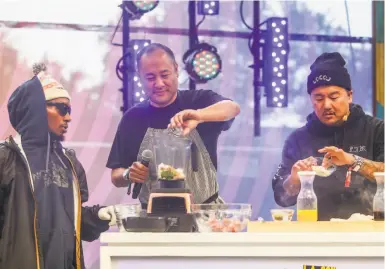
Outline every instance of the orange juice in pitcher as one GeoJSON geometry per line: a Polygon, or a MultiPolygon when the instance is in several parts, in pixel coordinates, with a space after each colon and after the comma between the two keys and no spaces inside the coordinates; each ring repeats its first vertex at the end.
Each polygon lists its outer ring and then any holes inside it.
{"type": "Polygon", "coordinates": [[[318,220],[317,198],[313,188],[313,183],[315,175],[315,171],[302,171],[298,173],[301,183],[301,189],[298,195],[297,200],[297,221],[309,222],[318,220]]]}
{"type": "Polygon", "coordinates": [[[308,210],[304,209],[305,210],[297,210],[297,221],[306,222],[308,222],[317,221],[318,217],[318,211],[316,210],[311,210],[313,209],[308,210]]]}

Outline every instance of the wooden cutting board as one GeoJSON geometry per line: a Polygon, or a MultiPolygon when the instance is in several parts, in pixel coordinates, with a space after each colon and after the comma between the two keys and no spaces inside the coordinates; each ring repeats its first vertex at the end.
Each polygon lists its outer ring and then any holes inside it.
{"type": "Polygon", "coordinates": [[[353,222],[348,221],[334,222],[327,221],[311,222],[295,222],[297,221],[289,222],[261,222],[256,221],[252,222],[249,222],[248,228],[248,232],[290,232],[384,232],[384,221],[367,221],[353,222]]]}

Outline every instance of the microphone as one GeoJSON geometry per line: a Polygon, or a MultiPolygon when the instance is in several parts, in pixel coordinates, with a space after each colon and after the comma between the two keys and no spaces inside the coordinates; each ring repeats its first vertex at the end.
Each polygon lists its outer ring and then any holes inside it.
{"type": "MultiPolygon", "coordinates": [[[[146,150],[143,151],[141,155],[141,164],[142,164],[147,167],[148,167],[150,162],[153,157],[153,154],[151,150],[146,149],[146,150]]],[[[140,192],[142,185],[142,183],[135,183],[133,190],[132,197],[134,199],[136,199],[138,196],[140,192]]]]}

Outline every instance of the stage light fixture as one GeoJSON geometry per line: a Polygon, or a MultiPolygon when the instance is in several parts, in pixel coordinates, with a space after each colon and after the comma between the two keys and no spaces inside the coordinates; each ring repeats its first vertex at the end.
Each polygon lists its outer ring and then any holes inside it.
{"type": "Polygon", "coordinates": [[[267,100],[267,107],[287,107],[288,103],[288,56],[289,52],[288,31],[288,23],[287,18],[272,17],[266,20],[267,27],[266,28],[266,37],[263,49],[263,82],[265,89],[267,100]]]}
{"type": "Polygon", "coordinates": [[[197,1],[198,13],[200,15],[218,15],[219,13],[219,1],[197,1]]]}
{"type": "Polygon", "coordinates": [[[183,61],[185,64],[185,68],[191,79],[198,83],[204,83],[217,77],[220,72],[222,68],[222,64],[221,59],[215,47],[206,43],[199,43],[191,49],[186,52],[183,57],[183,61]]]}
{"type": "Polygon", "coordinates": [[[134,55],[133,59],[134,63],[130,63],[130,65],[134,64],[135,66],[135,71],[131,76],[131,84],[130,82],[131,87],[128,87],[129,91],[129,94],[133,94],[133,98],[134,104],[142,102],[147,98],[144,91],[143,92],[143,87],[140,81],[138,71],[136,65],[136,55],[144,48],[150,44],[151,44],[151,40],[133,39],[129,41],[129,49],[132,51],[132,55],[134,55]]]}
{"type": "Polygon", "coordinates": [[[159,3],[159,1],[143,0],[145,1],[124,1],[123,4],[124,9],[131,15],[129,19],[135,20],[133,19],[138,19],[144,14],[151,11],[156,8],[156,7],[159,3]]]}

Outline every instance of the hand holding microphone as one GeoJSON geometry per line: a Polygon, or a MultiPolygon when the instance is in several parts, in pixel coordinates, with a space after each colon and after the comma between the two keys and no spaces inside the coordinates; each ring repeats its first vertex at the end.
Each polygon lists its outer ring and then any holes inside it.
{"type": "Polygon", "coordinates": [[[140,162],[135,162],[131,165],[130,169],[129,174],[128,176],[131,182],[136,183],[143,183],[146,178],[148,177],[149,171],[148,167],[147,167],[143,164],[140,162]]]}
{"type": "Polygon", "coordinates": [[[142,185],[142,184],[147,177],[148,177],[149,173],[148,167],[150,162],[153,157],[153,155],[152,151],[147,149],[142,152],[141,158],[141,162],[136,162],[132,165],[130,170],[129,177],[135,184],[133,191],[132,198],[135,199],[137,198],[140,192],[142,185]],[[133,177],[131,177],[131,173],[132,173],[133,177]]]}

